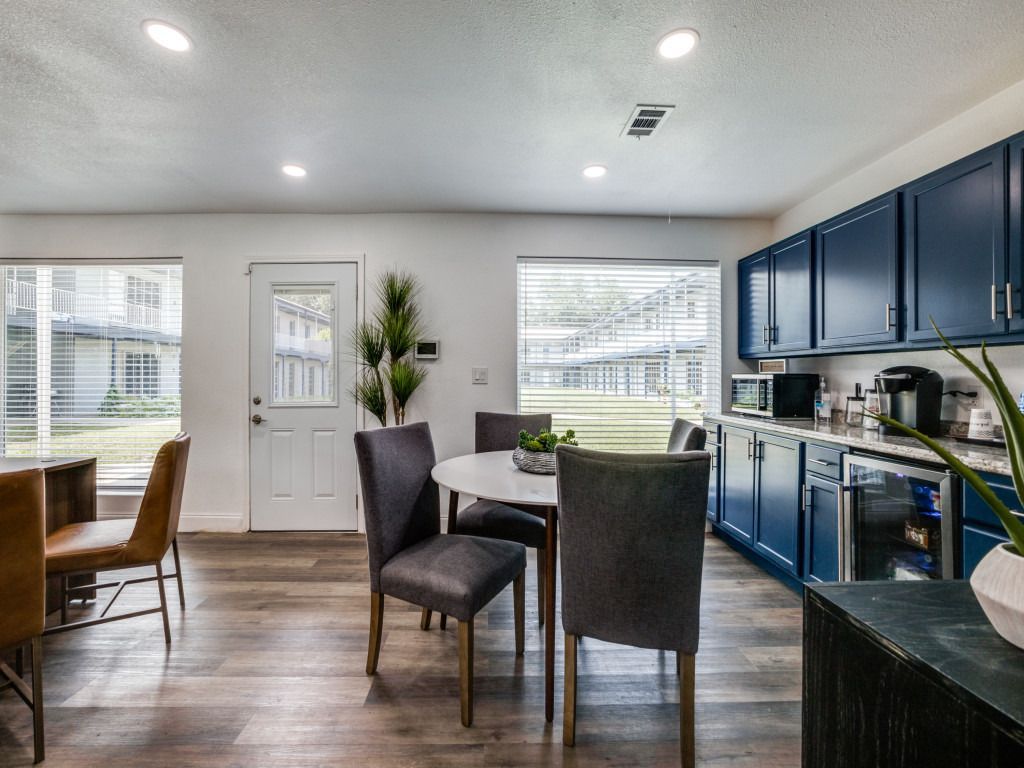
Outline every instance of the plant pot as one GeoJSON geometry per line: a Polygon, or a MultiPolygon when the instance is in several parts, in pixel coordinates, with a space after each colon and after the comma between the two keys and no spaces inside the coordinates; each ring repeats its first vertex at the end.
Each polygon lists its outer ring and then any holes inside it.
{"type": "Polygon", "coordinates": [[[981,561],[973,572],[970,581],[973,590],[986,616],[1000,636],[1017,647],[1024,649],[1024,562],[1024,557],[1018,555],[1011,544],[1002,544],[992,549],[981,561]]]}
{"type": "Polygon", "coordinates": [[[513,453],[512,458],[514,465],[522,471],[538,474],[554,475],[556,471],[555,453],[528,451],[522,448],[516,448],[513,453]]]}

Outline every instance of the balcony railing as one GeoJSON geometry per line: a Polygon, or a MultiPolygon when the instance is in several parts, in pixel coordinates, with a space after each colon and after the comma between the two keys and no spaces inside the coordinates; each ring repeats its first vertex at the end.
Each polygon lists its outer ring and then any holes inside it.
{"type": "MultiPolygon", "coordinates": [[[[160,325],[160,313],[158,309],[129,302],[112,300],[106,297],[55,288],[51,290],[51,304],[53,313],[88,320],[113,323],[149,329],[158,329],[160,325]]],[[[6,306],[8,314],[15,314],[18,309],[36,311],[38,306],[36,284],[6,278],[6,306]]]]}

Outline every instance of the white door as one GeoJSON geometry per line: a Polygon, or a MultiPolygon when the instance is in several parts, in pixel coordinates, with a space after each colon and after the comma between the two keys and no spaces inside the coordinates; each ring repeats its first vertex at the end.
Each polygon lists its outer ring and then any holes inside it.
{"type": "Polygon", "coordinates": [[[251,529],[256,530],[356,530],[356,472],[353,440],[358,410],[349,395],[356,374],[356,360],[346,346],[357,319],[357,265],[353,263],[253,264],[251,282],[250,373],[250,455],[251,529]]]}

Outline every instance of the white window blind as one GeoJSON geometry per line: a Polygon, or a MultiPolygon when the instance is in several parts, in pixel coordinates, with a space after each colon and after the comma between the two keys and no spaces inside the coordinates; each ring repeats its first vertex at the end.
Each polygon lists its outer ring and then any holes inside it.
{"type": "Polygon", "coordinates": [[[704,413],[719,411],[721,386],[720,272],[717,263],[574,260],[520,258],[518,264],[518,405],[521,413],[552,413],[554,430],[574,429],[581,446],[597,449],[635,451],[663,451],[676,416],[700,422],[704,413]]]}
{"type": "Polygon", "coordinates": [[[71,265],[62,263],[50,265],[2,266],[5,279],[3,345],[3,391],[0,435],[4,456],[96,456],[99,490],[144,488],[158,447],[180,430],[182,267],[178,264],[71,265]]]}

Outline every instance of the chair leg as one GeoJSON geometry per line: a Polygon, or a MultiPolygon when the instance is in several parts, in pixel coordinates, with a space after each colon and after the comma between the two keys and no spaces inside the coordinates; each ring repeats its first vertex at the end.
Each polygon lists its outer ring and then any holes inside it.
{"type": "Polygon", "coordinates": [[[20,677],[24,677],[24,646],[19,646],[15,651],[15,672],[20,677]]]}
{"type": "Polygon", "coordinates": [[[473,620],[459,621],[458,625],[461,719],[462,725],[466,727],[471,726],[473,717],[473,671],[474,643],[473,620]]]}
{"type": "Polygon", "coordinates": [[[60,622],[62,625],[67,623],[68,617],[68,576],[61,576],[60,579],[61,601],[60,614],[60,622]]]}
{"type": "Polygon", "coordinates": [[[542,548],[536,550],[537,587],[538,599],[538,610],[539,624],[542,628],[544,624],[544,606],[546,562],[546,550],[542,548]]]}
{"type": "Polygon", "coordinates": [[[432,616],[432,610],[428,608],[422,608],[421,613],[421,619],[420,626],[421,630],[425,631],[429,630],[432,616]]]}
{"type": "Polygon", "coordinates": [[[167,645],[171,645],[171,638],[168,611],[167,612],[166,592],[164,584],[163,571],[161,563],[157,562],[155,566],[157,577],[157,582],[160,600],[160,605],[163,622],[165,641],[167,645]]]}
{"type": "Polygon", "coordinates": [[[176,577],[179,596],[180,609],[185,610],[185,601],[183,587],[183,580],[177,540],[176,537],[172,541],[172,545],[173,557],[175,565],[176,577]]]}
{"type": "Polygon", "coordinates": [[[681,673],[679,696],[680,700],[680,738],[681,760],[682,768],[694,768],[696,764],[695,759],[695,655],[679,654],[681,658],[682,675],[681,673]]]}
{"type": "Polygon", "coordinates": [[[566,632],[564,654],[565,661],[564,682],[563,729],[563,745],[573,747],[575,742],[577,675],[577,636],[566,632]]]}
{"type": "Polygon", "coordinates": [[[45,759],[43,691],[42,682],[42,636],[36,636],[31,641],[32,691],[32,700],[34,739],[34,763],[40,763],[45,759]]]}
{"type": "Polygon", "coordinates": [[[524,653],[525,619],[525,570],[516,576],[513,582],[514,616],[515,645],[516,655],[521,657],[524,653]]]}
{"type": "Polygon", "coordinates": [[[440,614],[439,625],[441,631],[446,631],[447,618],[446,614],[440,614]]]}
{"type": "Polygon", "coordinates": [[[681,662],[682,654],[678,652],[676,654],[676,668],[677,678],[681,673],[681,662]]]}
{"type": "Polygon", "coordinates": [[[371,592],[371,609],[369,641],[366,668],[366,675],[372,675],[376,673],[380,653],[384,604],[383,599],[383,594],[378,592],[371,592]]]}

